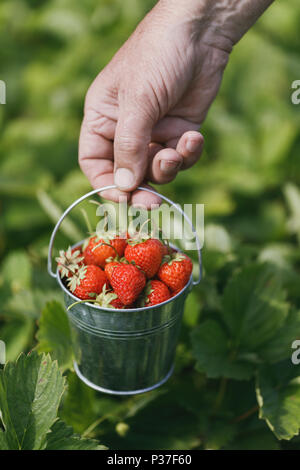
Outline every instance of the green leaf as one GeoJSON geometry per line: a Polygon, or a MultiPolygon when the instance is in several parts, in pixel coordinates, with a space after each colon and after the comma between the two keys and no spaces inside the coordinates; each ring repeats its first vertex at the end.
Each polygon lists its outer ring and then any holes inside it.
{"type": "Polygon", "coordinates": [[[75,432],[82,433],[95,421],[99,418],[99,414],[102,415],[95,408],[95,398],[96,392],[81,381],[75,373],[70,372],[68,375],[68,386],[67,391],[64,397],[62,409],[59,416],[74,428],[75,432]]]}
{"type": "Polygon", "coordinates": [[[276,268],[268,265],[249,265],[234,275],[225,288],[223,299],[223,309],[221,313],[227,329],[215,320],[207,320],[192,332],[193,353],[197,360],[197,369],[211,377],[225,377],[239,379],[248,379],[253,375],[257,367],[262,361],[275,362],[282,360],[290,355],[292,341],[296,338],[300,328],[300,315],[295,312],[288,314],[288,304],[284,301],[285,294],[281,286],[281,280],[276,268]]]}
{"type": "MultiPolygon", "coordinates": [[[[61,216],[63,212],[60,208],[50,196],[43,190],[39,190],[37,193],[37,198],[41,206],[45,211],[51,220],[56,223],[61,216]]],[[[65,218],[61,225],[61,229],[64,234],[71,240],[75,242],[84,238],[83,234],[77,227],[71,219],[65,218]]]]}
{"type": "Polygon", "coordinates": [[[285,361],[273,366],[262,366],[259,371],[256,389],[258,403],[260,407],[259,417],[265,420],[278,439],[290,439],[299,433],[300,423],[300,366],[293,365],[291,361],[285,361]]]}
{"type": "Polygon", "coordinates": [[[16,314],[19,316],[23,316],[27,318],[36,319],[40,317],[41,310],[42,310],[46,302],[56,300],[63,300],[63,296],[61,292],[57,290],[48,289],[46,290],[41,288],[37,289],[23,290],[14,294],[5,304],[5,311],[9,312],[9,316],[12,314],[16,314]]]}
{"type": "MultiPolygon", "coordinates": [[[[209,428],[209,432],[206,436],[205,448],[209,450],[217,450],[222,449],[226,446],[231,442],[232,442],[236,434],[237,430],[235,425],[229,422],[224,421],[217,419],[211,421],[209,428]]],[[[204,428],[204,433],[207,432],[204,428]]]]}
{"type": "Polygon", "coordinates": [[[7,363],[2,371],[0,371],[0,405],[2,421],[5,429],[5,438],[9,449],[31,449],[36,450],[44,447],[46,435],[56,418],[59,404],[65,388],[65,381],[58,369],[57,362],[53,362],[49,355],[39,355],[35,352],[27,356],[21,354],[15,363],[7,363]]]}
{"type": "Polygon", "coordinates": [[[225,377],[242,380],[249,379],[253,374],[255,370],[255,364],[251,363],[235,354],[230,350],[230,340],[223,328],[215,320],[207,320],[193,330],[191,334],[193,353],[197,361],[196,366],[197,370],[201,372],[205,372],[209,378],[225,377]]]}
{"type": "Polygon", "coordinates": [[[0,431],[0,450],[9,450],[9,447],[7,442],[5,433],[2,431],[0,431]]]}
{"type": "Polygon", "coordinates": [[[258,430],[256,429],[251,432],[245,432],[241,435],[238,435],[234,441],[227,446],[225,446],[225,450],[280,450],[280,446],[276,438],[272,435],[268,429],[264,430],[258,430]]]}
{"type": "Polygon", "coordinates": [[[39,329],[37,335],[36,335],[38,342],[37,348],[38,352],[51,353],[52,358],[57,359],[59,365],[62,370],[72,369],[73,365],[72,362],[73,356],[71,344],[71,334],[68,319],[64,309],[60,303],[56,301],[46,302],[46,305],[43,310],[39,322],[39,329]]]}
{"type": "Polygon", "coordinates": [[[282,281],[274,266],[264,265],[250,265],[245,268],[234,276],[227,285],[224,292],[223,301],[224,308],[222,316],[229,330],[235,348],[242,346],[244,350],[255,350],[274,336],[274,332],[283,325],[288,314],[288,305],[285,301],[285,293],[282,288],[282,281]]]}
{"type": "Polygon", "coordinates": [[[14,292],[21,291],[19,290],[29,288],[31,284],[32,270],[31,264],[29,260],[28,256],[25,251],[16,251],[9,254],[5,259],[2,268],[1,272],[4,279],[10,283],[14,292]]]}
{"type": "Polygon", "coordinates": [[[82,438],[78,435],[73,433],[72,427],[66,425],[63,421],[59,420],[60,421],[55,422],[51,429],[50,433],[47,434],[46,450],[106,450],[107,448],[101,445],[95,440],[90,439],[82,438]]]}
{"type": "MultiPolygon", "coordinates": [[[[126,416],[122,419],[122,423],[126,423],[126,435],[120,435],[114,429],[112,433],[105,436],[106,440],[109,444],[109,447],[121,450],[126,449],[144,450],[151,449],[165,449],[172,450],[181,449],[183,450],[197,448],[201,442],[199,425],[194,414],[178,404],[171,390],[169,393],[156,395],[155,399],[149,401],[146,406],[136,409],[134,413],[126,416]]],[[[146,395],[143,400],[147,399],[146,395]]]]}
{"type": "Polygon", "coordinates": [[[1,327],[1,338],[6,344],[6,358],[8,361],[16,359],[22,351],[28,348],[33,338],[34,332],[34,326],[33,322],[29,319],[24,318],[8,319],[8,321],[1,327]]]}
{"type": "Polygon", "coordinates": [[[231,240],[229,234],[225,228],[220,225],[212,224],[208,224],[205,229],[205,249],[207,250],[220,252],[227,253],[231,251],[231,240]]]}
{"type": "Polygon", "coordinates": [[[292,183],[287,183],[284,188],[284,195],[286,199],[288,207],[289,207],[291,215],[288,221],[288,228],[291,233],[296,233],[300,244],[300,191],[298,187],[292,183]]]}
{"type": "Polygon", "coordinates": [[[300,311],[291,311],[286,320],[284,324],[267,343],[262,346],[258,351],[258,355],[265,361],[271,363],[275,363],[283,360],[291,356],[291,346],[295,339],[300,339],[300,311]]]}

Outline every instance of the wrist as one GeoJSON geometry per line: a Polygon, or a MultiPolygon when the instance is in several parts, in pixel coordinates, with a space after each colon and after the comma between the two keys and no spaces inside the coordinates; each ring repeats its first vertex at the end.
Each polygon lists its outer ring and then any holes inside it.
{"type": "Polygon", "coordinates": [[[246,32],[275,0],[233,0],[225,2],[222,0],[160,0],[157,5],[168,14],[177,17],[182,21],[182,19],[193,24],[193,28],[202,40],[205,35],[205,40],[210,41],[217,42],[216,47],[220,46],[225,49],[231,50],[232,46],[237,43],[246,32]]]}

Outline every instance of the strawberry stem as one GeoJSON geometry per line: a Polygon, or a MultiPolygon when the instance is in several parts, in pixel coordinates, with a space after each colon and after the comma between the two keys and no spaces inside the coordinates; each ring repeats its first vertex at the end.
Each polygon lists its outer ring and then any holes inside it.
{"type": "Polygon", "coordinates": [[[98,244],[93,247],[92,251],[93,251],[97,248],[101,246],[105,245],[111,248],[115,251],[117,259],[119,259],[119,255],[115,247],[110,244],[105,242],[102,242],[98,244]]]}
{"type": "Polygon", "coordinates": [[[83,300],[80,300],[75,302],[68,306],[67,311],[68,311],[76,305],[78,304],[85,303],[93,303],[97,302],[97,299],[87,299],[83,300]]]}
{"type": "MultiPolygon", "coordinates": [[[[140,237],[142,232],[142,231],[145,225],[149,223],[148,222],[152,219],[149,218],[145,220],[141,226],[139,231],[138,234],[140,237]]],[[[148,232],[147,233],[148,235],[148,232]]]]}
{"type": "Polygon", "coordinates": [[[85,209],[81,208],[81,211],[82,213],[87,226],[89,236],[90,234],[91,236],[93,232],[90,220],[89,219],[87,213],[85,209]]]}

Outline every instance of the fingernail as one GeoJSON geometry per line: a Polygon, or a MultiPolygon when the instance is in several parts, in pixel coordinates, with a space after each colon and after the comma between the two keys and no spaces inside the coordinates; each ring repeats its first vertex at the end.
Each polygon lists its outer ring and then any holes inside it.
{"type": "Polygon", "coordinates": [[[160,168],[162,172],[168,174],[173,173],[177,170],[178,170],[181,165],[181,162],[173,161],[161,160],[160,163],[160,168]]]}
{"type": "Polygon", "coordinates": [[[126,168],[118,168],[116,172],[114,177],[114,181],[117,186],[121,189],[125,190],[131,188],[135,183],[135,178],[133,172],[126,168]]]}
{"type": "Polygon", "coordinates": [[[189,152],[193,153],[197,151],[200,147],[201,145],[201,141],[193,139],[188,139],[186,143],[186,148],[189,152]]]}

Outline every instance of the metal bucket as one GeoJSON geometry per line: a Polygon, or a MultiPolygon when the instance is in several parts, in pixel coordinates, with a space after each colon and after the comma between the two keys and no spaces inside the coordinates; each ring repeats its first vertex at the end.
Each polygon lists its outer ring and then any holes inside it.
{"type": "MultiPolygon", "coordinates": [[[[190,225],[195,236],[198,251],[199,269],[199,278],[195,281],[191,278],[183,290],[170,299],[158,305],[133,309],[108,309],[86,302],[75,305],[67,311],[71,328],[73,348],[75,360],[74,367],[79,378],[89,386],[101,392],[118,395],[130,395],[146,392],[158,387],[168,380],[173,371],[176,347],[180,329],[185,300],[192,286],[198,284],[201,279],[201,256],[200,243],[195,230],[188,216],[170,200],[164,196],[159,194],[161,198],[178,209],[190,225]]],[[[103,191],[117,187],[113,185],[94,190],[83,196],[73,203],[62,215],[55,227],[50,240],[48,258],[48,270],[51,276],[55,277],[64,293],[66,309],[78,299],[62,283],[59,273],[52,270],[52,252],[55,235],[63,220],[71,210],[85,199],[103,191]]],[[[137,188],[158,195],[154,190],[142,187],[137,188]]]]}

